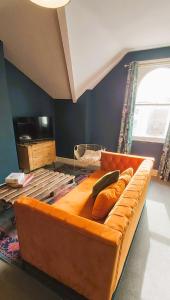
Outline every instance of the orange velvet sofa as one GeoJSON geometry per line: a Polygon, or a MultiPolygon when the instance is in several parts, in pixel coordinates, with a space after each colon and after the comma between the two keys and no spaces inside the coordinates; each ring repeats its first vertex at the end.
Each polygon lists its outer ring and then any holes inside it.
{"type": "Polygon", "coordinates": [[[49,205],[40,201],[26,197],[21,197],[15,204],[15,211],[17,227],[22,259],[61,282],[75,290],[82,295],[91,300],[110,300],[116,288],[139,220],[145,200],[146,191],[150,181],[153,159],[131,155],[127,155],[109,152],[102,152],[101,161],[101,168],[95,172],[62,198],[55,205],[49,205]],[[92,187],[99,177],[109,171],[117,169],[123,171],[129,167],[133,167],[135,172],[131,180],[115,205],[106,218],[99,222],[94,221],[91,216],[93,202],[90,198],[92,187]]]}

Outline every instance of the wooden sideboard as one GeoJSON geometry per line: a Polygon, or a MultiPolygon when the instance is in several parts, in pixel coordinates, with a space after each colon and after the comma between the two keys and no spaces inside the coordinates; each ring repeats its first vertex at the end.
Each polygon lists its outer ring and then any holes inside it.
{"type": "Polygon", "coordinates": [[[33,143],[25,144],[18,144],[17,146],[19,165],[20,169],[24,171],[31,171],[33,170],[52,163],[56,161],[56,150],[55,143],[54,139],[49,141],[42,141],[33,143]]]}

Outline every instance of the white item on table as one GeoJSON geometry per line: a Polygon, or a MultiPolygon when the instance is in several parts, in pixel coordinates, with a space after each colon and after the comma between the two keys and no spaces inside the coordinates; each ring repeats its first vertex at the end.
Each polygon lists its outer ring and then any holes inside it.
{"type": "Polygon", "coordinates": [[[8,184],[13,184],[20,185],[24,182],[25,178],[25,174],[20,172],[21,173],[12,173],[8,175],[5,179],[5,183],[8,184]]]}

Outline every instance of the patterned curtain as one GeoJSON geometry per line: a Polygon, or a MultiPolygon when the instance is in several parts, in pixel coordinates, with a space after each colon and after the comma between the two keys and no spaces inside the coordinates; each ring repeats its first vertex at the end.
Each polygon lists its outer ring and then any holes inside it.
{"type": "Polygon", "coordinates": [[[169,122],[169,126],[166,138],[165,143],[163,147],[159,169],[159,174],[161,179],[165,181],[168,181],[170,178],[170,124],[169,122]]]}
{"type": "Polygon", "coordinates": [[[133,121],[135,105],[136,95],[137,85],[138,67],[138,63],[136,62],[131,62],[129,65],[126,88],[125,95],[124,108],[123,106],[121,125],[120,133],[119,138],[118,147],[117,151],[119,152],[126,153],[131,153],[132,137],[133,121]]]}

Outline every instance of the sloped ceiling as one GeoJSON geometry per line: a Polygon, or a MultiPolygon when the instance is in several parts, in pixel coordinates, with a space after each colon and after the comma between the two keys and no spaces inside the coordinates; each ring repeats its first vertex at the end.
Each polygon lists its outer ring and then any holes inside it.
{"type": "Polygon", "coordinates": [[[76,94],[76,98],[88,88],[93,88],[108,72],[128,51],[165,46],[170,45],[170,0],[144,0],[140,1],[136,0],[109,0],[105,1],[99,0],[71,0],[70,5],[66,6],[66,18],[72,63],[73,74],[76,94]]]}
{"type": "Polygon", "coordinates": [[[28,0],[0,0],[0,38],[4,43],[6,58],[14,64],[52,97],[58,99],[73,99],[75,102],[85,90],[93,88],[114,66],[128,51],[167,46],[170,46],[170,21],[169,17],[170,5],[170,0],[144,0],[140,1],[132,0],[72,0],[65,8],[61,8],[57,11],[36,6],[28,0]]]}
{"type": "Polygon", "coordinates": [[[43,8],[33,4],[28,0],[0,0],[0,38],[4,44],[5,57],[53,98],[60,99],[71,99],[70,87],[69,83],[67,70],[59,26],[57,14],[57,10],[43,8]]]}

